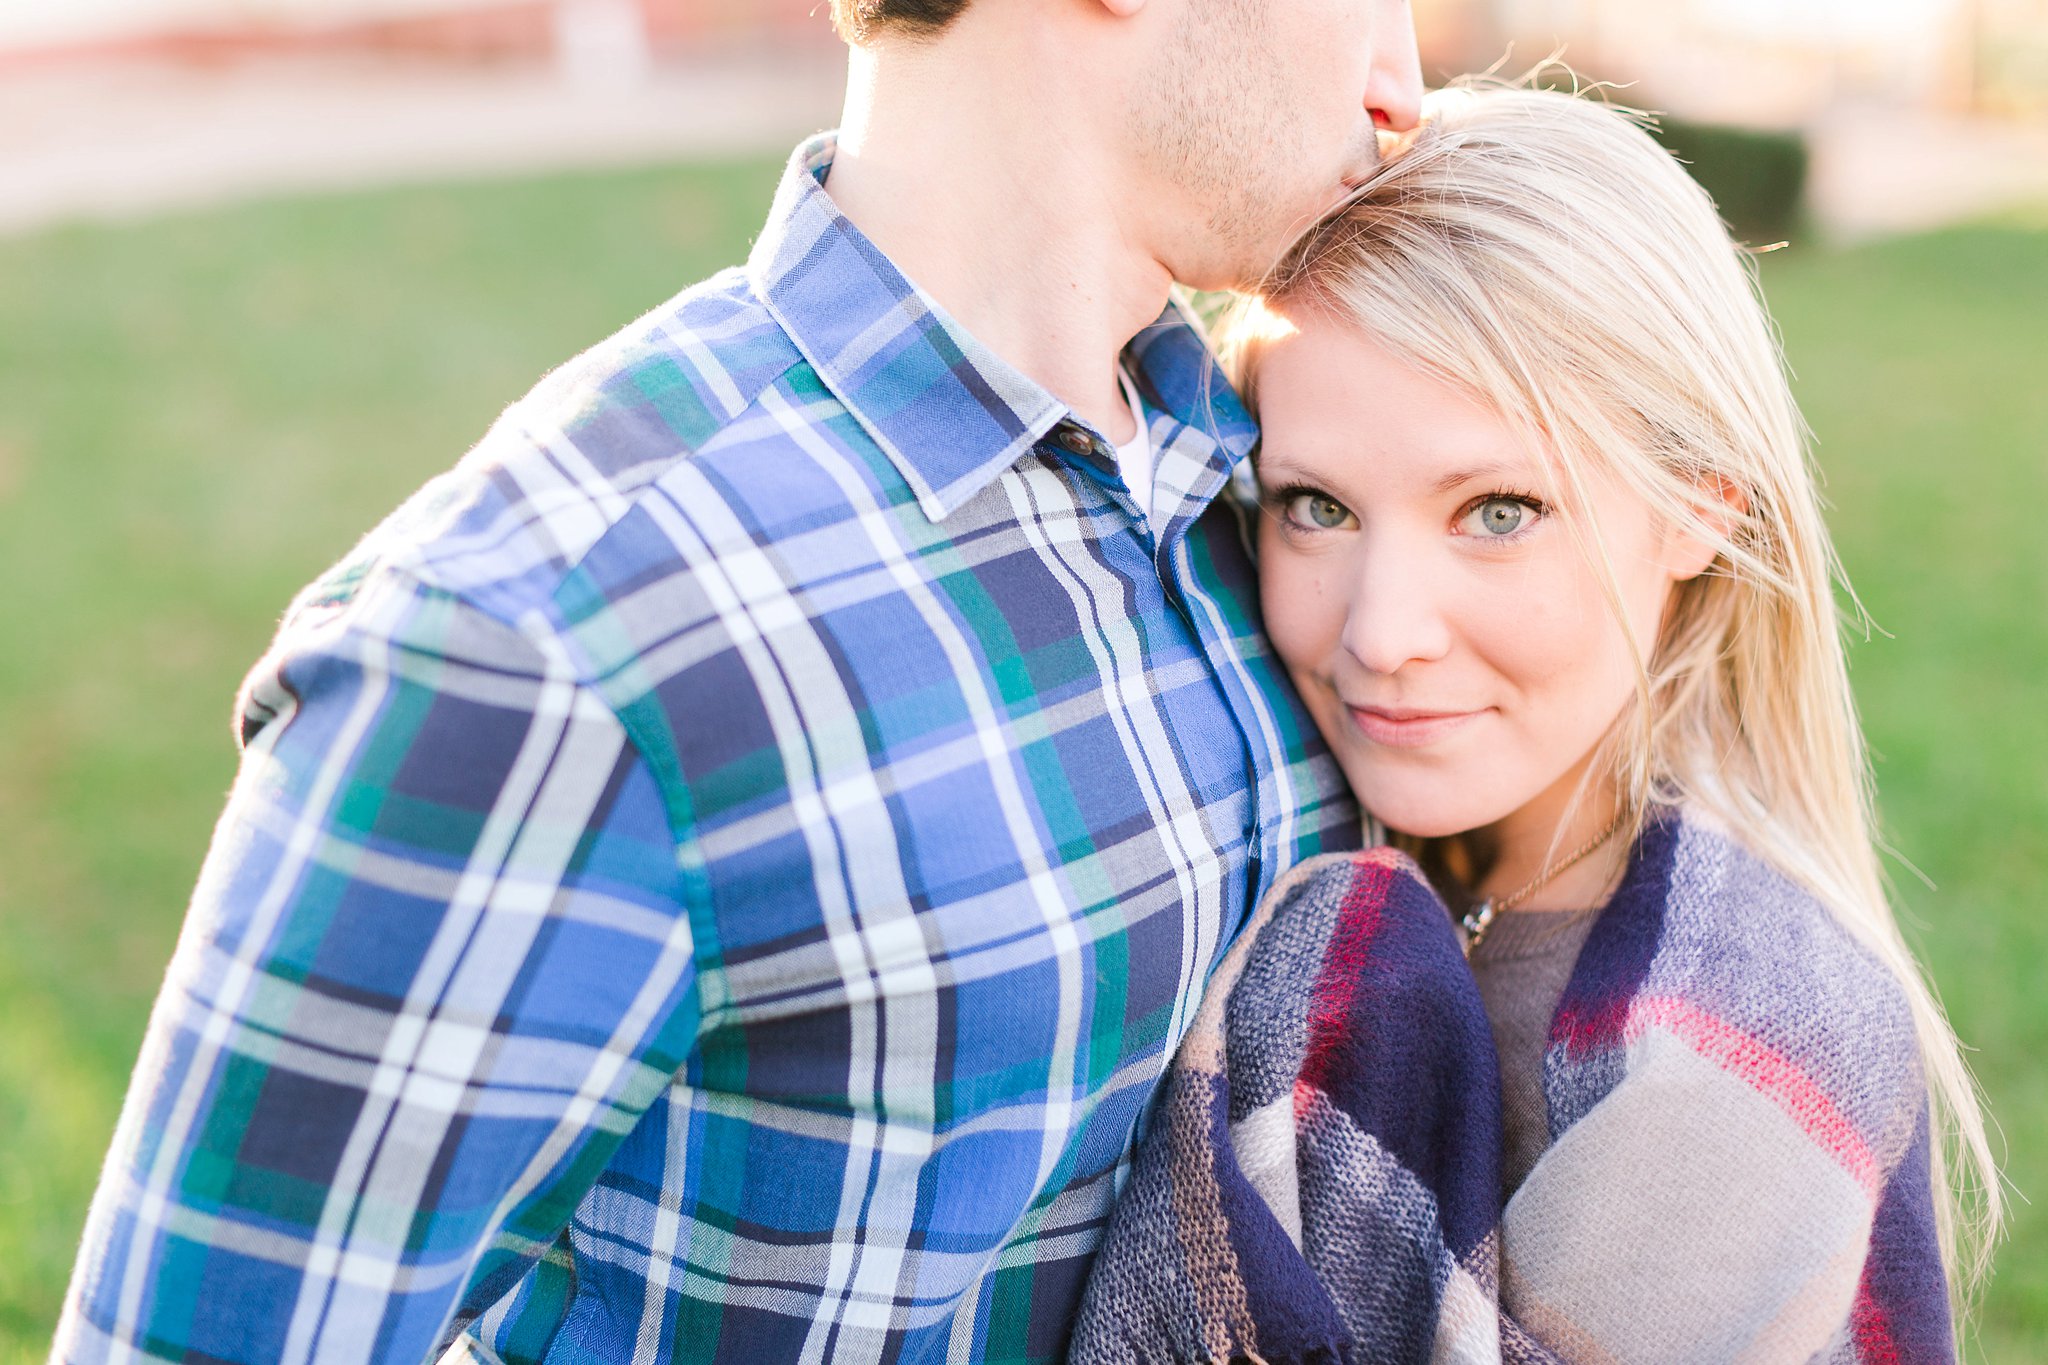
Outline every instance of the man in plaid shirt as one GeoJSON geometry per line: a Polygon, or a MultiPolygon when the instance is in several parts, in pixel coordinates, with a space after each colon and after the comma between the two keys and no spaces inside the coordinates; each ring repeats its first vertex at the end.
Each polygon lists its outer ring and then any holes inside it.
{"type": "Polygon", "coordinates": [[[799,148],[748,263],[691,289],[559,370],[296,602],[242,697],[243,764],[141,1054],[56,1339],[61,1360],[886,1362],[1057,1360],[1142,1113],[1215,962],[1277,869],[1358,838],[1357,815],[1258,631],[1243,501],[1230,493],[1256,435],[1168,286],[1243,284],[1373,164],[1375,126],[1408,127],[1419,95],[1412,31],[1400,0],[835,0],[854,58],[845,130],[799,148]]]}

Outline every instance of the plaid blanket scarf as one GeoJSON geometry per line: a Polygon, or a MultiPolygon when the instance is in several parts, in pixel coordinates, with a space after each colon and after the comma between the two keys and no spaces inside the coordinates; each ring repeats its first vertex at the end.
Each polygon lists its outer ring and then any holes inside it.
{"type": "Polygon", "coordinates": [[[1158,1101],[1088,1284],[1069,1353],[1076,1365],[1183,1362],[1349,1365],[1402,1361],[1951,1361],[1947,1292],[1934,1233],[1924,1087],[1906,1003],[1894,980],[1813,899],[1727,838],[1691,819],[1667,813],[1640,840],[1621,888],[1593,927],[1555,1015],[1543,1074],[1553,1142],[1524,1183],[1503,1206],[1498,1072],[1490,1027],[1449,915],[1412,863],[1389,849],[1311,859],[1278,883],[1219,969],[1158,1101]]]}

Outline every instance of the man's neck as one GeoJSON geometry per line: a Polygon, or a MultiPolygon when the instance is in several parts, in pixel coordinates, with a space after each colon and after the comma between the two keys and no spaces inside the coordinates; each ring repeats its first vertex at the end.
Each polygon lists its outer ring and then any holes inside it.
{"type": "MultiPolygon", "coordinates": [[[[1028,76],[1032,60],[937,60],[916,49],[854,52],[845,117],[827,187],[839,207],[907,276],[980,341],[1117,443],[1136,434],[1115,373],[1118,352],[1165,307],[1171,282],[1168,271],[1131,236],[1117,209],[1129,202],[1129,187],[1118,184],[1110,151],[1063,113],[1060,91],[1028,76]]],[[[977,40],[966,33],[948,43],[977,40]]]]}

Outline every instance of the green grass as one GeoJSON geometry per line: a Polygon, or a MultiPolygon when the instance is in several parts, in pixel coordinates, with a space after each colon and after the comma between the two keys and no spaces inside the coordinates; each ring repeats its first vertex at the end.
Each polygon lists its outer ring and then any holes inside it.
{"type": "MultiPolygon", "coordinates": [[[[0,770],[0,1299],[0,1363],[41,1358],[142,1027],[233,766],[229,700],[291,593],[413,487],[446,465],[546,368],[742,252],[764,209],[775,166],[758,163],[296,201],[0,243],[0,770]]],[[[2023,1191],[2048,1191],[2048,1158],[2026,1138],[2048,1130],[2048,995],[2034,985],[2048,936],[2030,893],[2048,883],[2048,717],[2037,680],[2048,675],[2048,557],[2022,520],[2048,505],[2047,232],[2017,221],[1839,252],[1802,246],[1767,259],[1765,274],[1828,472],[1840,545],[1869,607],[1888,632],[1854,653],[1893,840],[1939,887],[1900,874],[1901,895],[2013,1147],[2009,1172],[2023,1191]]],[[[1984,1317],[1980,1358],[2004,1363],[2048,1358],[2048,1224],[2019,1205],[1984,1317]]]]}
{"type": "MultiPolygon", "coordinates": [[[[1834,506],[1830,520],[1853,582],[1882,631],[1852,651],[1853,675],[1876,760],[1883,816],[1891,844],[1934,885],[1893,864],[1908,933],[1931,968],[2009,1147],[2008,1174],[2022,1196],[2048,1198],[2048,1007],[2039,976],[2048,956],[2048,920],[2032,897],[2048,880],[2048,551],[2013,521],[2048,503],[2048,334],[2039,305],[2048,295],[2048,232],[2016,219],[1832,254],[1801,248],[1765,265],[1765,286],[1781,324],[1834,506]]],[[[1998,1362],[2048,1361],[2048,1209],[2017,1200],[1981,1326],[1982,1359],[1998,1362]]]]}

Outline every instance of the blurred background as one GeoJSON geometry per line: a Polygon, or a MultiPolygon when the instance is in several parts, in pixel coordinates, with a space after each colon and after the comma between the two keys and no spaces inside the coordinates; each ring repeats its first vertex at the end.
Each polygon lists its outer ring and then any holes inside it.
{"type": "MultiPolygon", "coordinates": [[[[818,0],[0,0],[0,1363],[42,1358],[134,1053],[235,760],[228,724],[232,693],[292,593],[420,482],[446,466],[546,369],[745,251],[788,147],[836,118],[844,59],[818,0]]],[[[1414,0],[1430,81],[1497,63],[1514,73],[1553,50],[1651,110],[1747,242],[1788,244],[1760,261],[1825,473],[1842,557],[1879,628],[1851,656],[1874,748],[1899,902],[1987,1088],[2018,1197],[1972,1359],[2048,1361],[2048,1217],[2024,1197],[2048,1195],[2048,918],[2034,899],[2048,884],[2048,555],[2026,517],[2048,513],[2048,0],[1414,0]]]]}

